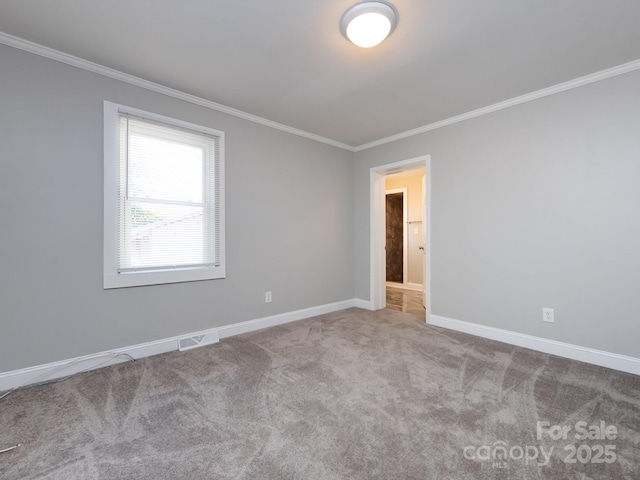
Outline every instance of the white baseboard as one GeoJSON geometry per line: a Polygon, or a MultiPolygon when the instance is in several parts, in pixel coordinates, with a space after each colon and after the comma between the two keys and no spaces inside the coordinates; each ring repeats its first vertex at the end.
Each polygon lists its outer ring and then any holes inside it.
{"type": "Polygon", "coordinates": [[[358,299],[354,299],[354,307],[355,307],[372,311],[374,310],[371,301],[367,300],[358,299]]]}
{"type": "Polygon", "coordinates": [[[41,383],[68,376],[81,372],[129,361],[131,358],[136,359],[177,350],[177,338],[155,341],[74,358],[26,368],[8,372],[0,373],[0,391],[8,390],[37,383],[41,383]]]}
{"type": "Polygon", "coordinates": [[[328,304],[285,313],[220,327],[126,347],[111,350],[8,372],[0,373],[0,392],[36,383],[49,381],[78,373],[127,361],[178,350],[178,340],[187,337],[196,337],[200,335],[223,338],[328,313],[358,306],[362,301],[352,299],[344,301],[328,304]]]}
{"type": "Polygon", "coordinates": [[[625,372],[640,375],[640,359],[585,347],[556,341],[496,328],[448,318],[435,315],[429,315],[428,324],[494,340],[570,359],[576,360],[625,372]]]}
{"type": "Polygon", "coordinates": [[[389,287],[407,290],[416,291],[421,291],[423,290],[423,286],[422,284],[410,283],[406,283],[386,282],[386,286],[389,287]]]}
{"type": "Polygon", "coordinates": [[[355,307],[355,300],[354,299],[318,306],[271,316],[220,327],[218,332],[221,339],[266,328],[291,322],[324,314],[355,307]]]}
{"type": "MultiPolygon", "coordinates": [[[[372,310],[371,302],[367,300],[352,299],[238,323],[221,327],[117,349],[8,372],[0,373],[0,392],[23,386],[52,380],[68,376],[73,374],[123,362],[177,350],[179,339],[186,336],[217,335],[222,339],[236,335],[337,311],[353,307],[372,310]]],[[[429,324],[535,350],[638,375],[640,375],[640,359],[560,342],[435,315],[430,315],[429,324]]]]}

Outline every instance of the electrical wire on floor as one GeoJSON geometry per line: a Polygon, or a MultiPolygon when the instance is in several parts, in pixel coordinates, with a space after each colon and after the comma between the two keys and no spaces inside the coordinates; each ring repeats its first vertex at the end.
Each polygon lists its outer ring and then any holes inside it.
{"type": "Polygon", "coordinates": [[[16,449],[21,446],[21,444],[17,444],[8,448],[0,449],[0,454],[8,452],[16,449]]]}
{"type": "Polygon", "coordinates": [[[127,353],[108,353],[104,355],[111,355],[111,357],[98,365],[92,366],[75,373],[49,381],[39,382],[43,380],[59,371],[63,370],[72,365],[85,361],[100,358],[99,356],[83,357],[61,365],[34,378],[22,384],[7,391],[0,396],[0,401],[15,391],[23,388],[29,384],[34,387],[55,384],[63,382],[67,380],[75,375],[87,372],[87,371],[99,368],[120,357],[128,357],[131,361],[135,362],[135,358],[127,353]]]}
{"type": "MultiPolygon", "coordinates": [[[[127,357],[133,362],[135,362],[135,358],[127,353],[107,353],[104,355],[111,355],[110,358],[99,364],[82,370],[78,372],[46,382],[38,383],[40,380],[52,375],[72,365],[85,361],[100,358],[100,356],[96,356],[82,357],[63,364],[22,384],[7,391],[0,396],[0,401],[15,391],[24,387],[28,384],[30,384],[34,387],[55,384],[63,382],[75,375],[99,368],[104,365],[120,357],[127,357]]],[[[0,449],[0,454],[8,453],[22,446],[23,445],[19,443],[6,448],[0,449]]]]}

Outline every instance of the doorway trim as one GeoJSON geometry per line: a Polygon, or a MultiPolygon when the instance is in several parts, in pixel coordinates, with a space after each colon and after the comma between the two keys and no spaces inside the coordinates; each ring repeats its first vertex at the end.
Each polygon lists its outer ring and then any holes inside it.
{"type": "MultiPolygon", "coordinates": [[[[387,190],[385,186],[385,203],[386,201],[386,195],[392,194],[403,193],[403,210],[402,214],[403,216],[402,223],[403,245],[403,262],[402,281],[401,285],[405,286],[408,280],[408,203],[408,190],[406,187],[391,189],[387,190]]],[[[385,235],[386,233],[386,216],[385,218],[385,235]]],[[[385,282],[386,280],[386,274],[385,276],[385,282]]],[[[385,241],[386,243],[386,236],[385,241]]]]}
{"type": "Polygon", "coordinates": [[[425,211],[425,263],[424,267],[426,282],[426,311],[425,320],[427,324],[431,311],[431,185],[432,181],[431,168],[431,155],[425,155],[370,168],[370,303],[372,311],[386,308],[386,289],[385,220],[385,175],[397,173],[424,167],[426,176],[425,195],[426,206],[425,211]]]}

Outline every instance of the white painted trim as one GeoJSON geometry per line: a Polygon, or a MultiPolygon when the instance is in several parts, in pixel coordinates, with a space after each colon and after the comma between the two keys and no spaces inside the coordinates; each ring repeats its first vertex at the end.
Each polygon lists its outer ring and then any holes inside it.
{"type": "Polygon", "coordinates": [[[468,322],[430,314],[428,324],[510,344],[541,352],[629,373],[640,375],[640,359],[608,352],[529,335],[468,322]]]}
{"type": "Polygon", "coordinates": [[[276,122],[186,93],[137,77],[65,53],[5,33],[0,31],[0,43],[15,48],[53,60],[94,73],[184,101],[226,114],[305,138],[353,152],[355,147],[343,143],[276,122]]]}
{"type": "Polygon", "coordinates": [[[128,361],[132,358],[137,359],[177,350],[179,338],[192,337],[202,335],[219,336],[220,339],[269,327],[354,307],[367,308],[365,301],[353,299],[343,301],[280,314],[202,331],[184,334],[174,337],[111,350],[65,360],[7,372],[0,373],[0,392],[36,383],[45,382],[90,370],[128,361]]]}
{"type": "Polygon", "coordinates": [[[304,309],[238,323],[221,327],[218,330],[221,339],[266,328],[296,321],[345,309],[355,307],[357,302],[353,299],[343,301],[304,309]]]}
{"type": "Polygon", "coordinates": [[[355,299],[355,303],[354,307],[372,311],[374,310],[370,301],[361,299],[355,299]]]}
{"type": "Polygon", "coordinates": [[[282,124],[189,94],[112,69],[5,33],[0,31],[0,43],[15,48],[72,66],[194,104],[285,132],[352,152],[357,152],[430,131],[541,98],[634,71],[640,70],[640,59],[597,72],[501,102],[481,108],[459,115],[357,146],[353,146],[282,124]]]}
{"type": "Polygon", "coordinates": [[[427,278],[426,313],[425,322],[428,317],[430,311],[431,293],[430,270],[431,262],[426,260],[430,257],[431,233],[430,224],[431,212],[430,194],[432,182],[431,171],[431,159],[430,154],[418,157],[370,168],[370,299],[372,310],[378,310],[386,307],[386,286],[384,244],[385,239],[384,212],[383,204],[385,196],[385,175],[424,167],[426,178],[426,195],[428,203],[427,208],[427,227],[425,231],[425,237],[427,253],[424,266],[427,278]]]}
{"type": "Polygon", "coordinates": [[[384,212],[384,195],[385,185],[384,170],[380,170],[373,168],[370,171],[370,301],[372,310],[378,310],[386,307],[386,289],[385,285],[386,279],[385,237],[385,231],[384,220],[380,220],[377,212],[384,212]]]}
{"type": "Polygon", "coordinates": [[[130,356],[136,359],[168,352],[177,349],[177,338],[170,338],[112,350],[36,366],[8,372],[0,373],[0,391],[8,390],[36,383],[46,382],[90,370],[128,361],[130,356]]]}
{"type": "Polygon", "coordinates": [[[431,311],[432,296],[431,291],[432,281],[431,276],[432,268],[431,268],[433,256],[432,255],[432,243],[431,239],[432,225],[432,213],[433,209],[432,205],[432,167],[430,155],[426,162],[424,188],[424,201],[427,205],[424,207],[425,223],[424,227],[425,249],[424,281],[423,290],[424,300],[423,304],[426,310],[426,321],[428,321],[431,311]]]}
{"type": "Polygon", "coordinates": [[[276,122],[186,93],[94,63],[0,31],[0,43],[15,48],[107,77],[203,107],[305,138],[353,152],[358,152],[430,131],[528,102],[620,75],[640,70],[640,59],[610,68],[517,97],[490,105],[459,115],[360,145],[356,147],[276,122]]]}
{"type": "Polygon", "coordinates": [[[549,96],[610,78],[635,71],[640,69],[640,59],[581,77],[546,88],[500,102],[452,117],[367,143],[352,148],[354,152],[358,152],[437,129],[467,120],[549,96]]]}
{"type": "MultiPolygon", "coordinates": [[[[103,101],[104,121],[104,144],[103,245],[103,288],[108,289],[218,279],[226,277],[225,250],[225,132],[158,114],[115,103],[103,101]],[[122,192],[120,174],[120,114],[130,114],[156,122],[166,127],[174,127],[191,132],[204,133],[216,139],[217,149],[216,155],[205,155],[204,162],[206,169],[217,170],[217,179],[214,186],[205,186],[203,204],[208,207],[215,204],[215,219],[209,217],[210,225],[203,228],[206,235],[211,235],[215,229],[218,235],[215,248],[216,257],[220,262],[216,265],[202,265],[186,268],[122,272],[118,272],[118,244],[120,240],[119,227],[121,220],[120,205],[122,192]]],[[[200,143],[201,148],[213,141],[205,140],[200,143]]]]}

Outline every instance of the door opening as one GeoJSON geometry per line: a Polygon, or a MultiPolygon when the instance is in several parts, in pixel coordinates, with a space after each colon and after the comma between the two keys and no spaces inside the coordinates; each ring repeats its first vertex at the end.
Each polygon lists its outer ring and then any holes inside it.
{"type": "Polygon", "coordinates": [[[424,156],[371,168],[370,173],[370,219],[371,223],[370,238],[370,289],[371,309],[376,310],[386,307],[387,262],[386,213],[386,176],[412,170],[423,169],[424,181],[420,175],[417,181],[417,206],[414,210],[415,219],[411,218],[411,214],[403,220],[406,240],[415,230],[416,238],[414,243],[404,247],[405,253],[414,253],[413,257],[420,268],[414,270],[416,280],[412,282],[407,279],[411,271],[410,258],[409,267],[404,269],[404,286],[421,292],[422,300],[425,310],[425,317],[427,321],[430,313],[430,217],[429,213],[430,205],[430,187],[431,183],[430,156],[424,156]]]}

